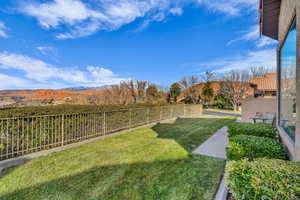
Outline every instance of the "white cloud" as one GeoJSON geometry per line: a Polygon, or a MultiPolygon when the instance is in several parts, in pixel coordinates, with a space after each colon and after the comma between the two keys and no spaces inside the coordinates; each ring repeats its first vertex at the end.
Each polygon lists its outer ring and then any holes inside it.
{"type": "Polygon", "coordinates": [[[63,39],[81,37],[93,34],[99,29],[101,25],[100,21],[110,21],[107,17],[100,12],[95,11],[88,8],[85,4],[78,0],[53,0],[55,1],[44,3],[36,3],[23,5],[22,11],[27,14],[36,17],[42,26],[47,29],[52,28],[56,28],[60,25],[65,25],[71,27],[71,31],[66,33],[58,34],[56,38],[63,39]]]}
{"type": "Polygon", "coordinates": [[[47,29],[54,28],[58,28],[62,25],[67,27],[70,31],[58,34],[56,38],[63,39],[74,38],[87,36],[95,33],[100,30],[106,30],[110,31],[115,30],[126,24],[130,23],[139,18],[145,17],[147,20],[162,21],[168,14],[177,15],[181,15],[184,11],[179,7],[175,7],[176,4],[185,0],[145,0],[141,1],[133,0],[100,0],[91,2],[76,0],[54,0],[50,2],[25,4],[24,3],[21,9],[23,13],[35,17],[43,27],[47,29]]]}
{"type": "Polygon", "coordinates": [[[260,36],[259,27],[258,25],[253,25],[255,26],[251,26],[249,30],[247,31],[246,32],[241,38],[244,40],[251,40],[256,39],[260,36]]]}
{"type": "Polygon", "coordinates": [[[46,28],[56,27],[61,24],[73,25],[83,20],[93,17],[97,17],[101,18],[100,13],[97,13],[92,10],[88,9],[85,4],[78,0],[55,0],[52,2],[44,3],[38,4],[40,3],[26,4],[24,7],[23,12],[28,14],[37,18],[40,24],[46,28]]]}
{"type": "Polygon", "coordinates": [[[206,6],[209,9],[213,11],[223,13],[230,16],[235,16],[239,15],[243,12],[247,12],[252,11],[258,9],[258,0],[197,0],[199,4],[206,6]]]}
{"type": "Polygon", "coordinates": [[[187,4],[191,4],[196,3],[204,6],[210,10],[231,16],[235,16],[239,15],[243,12],[252,12],[257,8],[258,0],[97,0],[93,1],[73,0],[53,0],[40,3],[30,3],[22,4],[21,11],[26,14],[34,17],[37,19],[41,26],[47,29],[54,28],[58,29],[63,27],[70,31],[59,33],[57,36],[58,39],[65,39],[83,37],[91,35],[101,30],[111,31],[116,30],[123,26],[132,22],[139,18],[144,18],[140,29],[147,27],[151,21],[164,21],[167,16],[172,15],[183,15],[183,7],[187,4]]]}
{"type": "Polygon", "coordinates": [[[0,81],[1,79],[0,86],[0,90],[4,90],[23,89],[58,89],[67,87],[67,85],[60,83],[54,82],[50,84],[48,83],[41,83],[30,80],[23,78],[18,77],[5,74],[0,74],[0,81]]]}
{"type": "Polygon", "coordinates": [[[110,84],[115,84],[121,81],[126,79],[119,77],[110,70],[102,67],[94,66],[88,66],[85,70],[81,70],[73,68],[63,68],[51,65],[40,60],[26,56],[17,54],[12,54],[5,52],[0,54],[0,69],[2,69],[2,73],[6,69],[13,70],[25,74],[22,78],[35,83],[38,85],[44,85],[48,84],[48,88],[52,86],[52,83],[57,84],[63,85],[80,86],[100,86],[110,84]]]}
{"type": "Polygon", "coordinates": [[[256,42],[256,46],[259,48],[272,45],[277,44],[277,41],[267,37],[263,36],[261,36],[256,42]]]}
{"type": "Polygon", "coordinates": [[[175,8],[171,8],[168,12],[169,13],[159,12],[150,18],[145,19],[135,31],[136,32],[137,32],[141,31],[145,29],[149,26],[151,22],[155,21],[156,22],[161,22],[165,20],[167,16],[165,15],[168,15],[181,16],[183,13],[184,12],[182,8],[176,7],[175,8]]]}
{"type": "Polygon", "coordinates": [[[24,89],[30,85],[29,81],[26,80],[21,78],[11,76],[4,74],[0,74],[0,89],[13,89],[17,88],[15,86],[23,87],[21,88],[24,89]]]}
{"type": "Polygon", "coordinates": [[[122,78],[119,78],[110,70],[102,67],[94,66],[89,66],[88,65],[87,70],[92,78],[90,82],[90,84],[95,84],[92,82],[101,83],[101,85],[107,85],[121,82],[122,81],[126,79],[122,78]]]}
{"type": "Polygon", "coordinates": [[[180,16],[180,15],[184,14],[182,13],[184,12],[182,8],[176,7],[178,8],[171,8],[169,11],[171,14],[180,16]]]}
{"type": "Polygon", "coordinates": [[[211,62],[203,63],[199,66],[206,67],[208,67],[217,73],[224,73],[233,70],[247,70],[251,68],[251,67],[260,66],[264,66],[268,68],[275,69],[276,65],[276,50],[274,49],[265,49],[263,50],[251,51],[241,56],[239,56],[232,58],[228,58],[217,60],[211,62]]]}
{"type": "Polygon", "coordinates": [[[39,46],[35,48],[40,52],[40,53],[44,55],[48,55],[49,53],[53,53],[54,52],[54,48],[50,46],[39,46]]]}
{"type": "Polygon", "coordinates": [[[0,37],[7,38],[8,37],[7,32],[7,28],[4,23],[0,21],[0,37]]]}
{"type": "Polygon", "coordinates": [[[248,30],[243,32],[243,35],[242,35],[236,39],[230,41],[226,44],[230,45],[233,43],[240,41],[255,41],[255,42],[256,47],[260,48],[263,47],[273,45],[277,43],[277,41],[270,38],[264,36],[260,36],[260,29],[258,24],[256,25],[251,26],[248,30]]]}

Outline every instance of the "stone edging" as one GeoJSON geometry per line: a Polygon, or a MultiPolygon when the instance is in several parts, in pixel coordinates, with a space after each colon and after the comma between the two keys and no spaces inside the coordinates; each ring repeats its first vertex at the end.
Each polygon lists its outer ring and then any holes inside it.
{"type": "Polygon", "coordinates": [[[225,176],[223,176],[223,177],[220,184],[219,183],[219,187],[214,199],[215,200],[226,200],[228,195],[227,185],[226,183],[225,176]]]}

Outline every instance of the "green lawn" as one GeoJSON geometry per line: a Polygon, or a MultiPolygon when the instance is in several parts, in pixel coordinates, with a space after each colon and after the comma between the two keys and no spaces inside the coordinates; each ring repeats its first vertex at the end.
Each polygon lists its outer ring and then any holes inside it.
{"type": "Polygon", "coordinates": [[[47,199],[51,200],[60,199],[73,200],[77,199],[90,200],[148,200],[158,200],[162,199],[171,200],[199,199],[203,200],[212,199],[223,171],[225,161],[204,156],[191,155],[192,150],[202,143],[217,130],[233,121],[232,119],[211,118],[207,116],[199,118],[179,119],[173,122],[160,124],[153,127],[139,129],[122,135],[116,136],[61,152],[53,154],[30,161],[22,166],[9,169],[0,175],[0,199],[6,200],[13,199],[25,199],[36,200],[47,199]]]}

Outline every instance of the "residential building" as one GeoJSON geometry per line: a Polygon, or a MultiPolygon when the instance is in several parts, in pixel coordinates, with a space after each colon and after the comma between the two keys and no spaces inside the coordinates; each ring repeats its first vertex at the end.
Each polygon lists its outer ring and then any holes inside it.
{"type": "Polygon", "coordinates": [[[251,86],[254,88],[254,96],[257,97],[272,97],[276,96],[277,89],[276,84],[276,72],[270,72],[265,75],[266,76],[259,77],[255,77],[250,79],[251,86]]]}
{"type": "Polygon", "coordinates": [[[277,94],[276,78],[277,74],[274,72],[270,72],[265,75],[260,77],[254,77],[250,79],[251,86],[253,89],[253,95],[249,95],[247,98],[242,101],[241,109],[241,113],[242,115],[241,120],[244,122],[250,122],[254,121],[251,118],[258,115],[264,115],[268,114],[273,115],[276,113],[276,92],[277,94]]]}
{"type": "Polygon", "coordinates": [[[280,136],[288,151],[292,160],[300,161],[300,105],[300,92],[300,37],[298,31],[300,28],[300,0],[260,0],[260,25],[262,34],[278,41],[277,52],[277,126],[280,136]]]}
{"type": "MultiPolygon", "coordinates": [[[[210,86],[213,90],[214,94],[219,94],[221,90],[222,84],[226,84],[229,82],[219,81],[211,81],[210,84],[210,86]]],[[[252,86],[250,82],[232,82],[233,84],[238,86],[242,83],[246,85],[244,86],[247,87],[247,91],[245,95],[246,96],[253,96],[254,94],[254,89],[256,88],[252,87],[252,86]]],[[[194,86],[193,87],[198,89],[200,91],[200,95],[201,93],[206,83],[200,83],[194,86]]]]}

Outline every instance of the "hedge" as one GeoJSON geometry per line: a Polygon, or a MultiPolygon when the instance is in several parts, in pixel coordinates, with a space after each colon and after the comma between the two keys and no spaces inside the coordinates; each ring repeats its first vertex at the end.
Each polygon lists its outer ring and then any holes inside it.
{"type": "Polygon", "coordinates": [[[237,161],[231,161],[227,164],[226,169],[226,177],[228,185],[228,189],[230,193],[234,196],[236,200],[291,200],[300,199],[300,163],[281,160],[273,159],[260,158],[250,162],[249,160],[245,159],[237,161]]]}
{"type": "Polygon", "coordinates": [[[274,139],[261,137],[243,135],[240,135],[232,137],[231,136],[229,144],[226,150],[227,154],[228,160],[238,160],[243,158],[247,158],[251,159],[263,157],[282,159],[286,159],[286,154],[283,149],[282,145],[274,139]]]}
{"type": "MultiPolygon", "coordinates": [[[[37,106],[30,106],[22,107],[10,108],[0,109],[0,118],[20,117],[24,117],[40,115],[46,115],[69,114],[75,114],[79,113],[96,112],[106,112],[127,109],[144,108],[162,106],[170,106],[170,104],[165,103],[161,103],[159,104],[140,104],[118,105],[75,105],[71,104],[61,105],[37,106]]],[[[177,105],[179,104],[175,104],[173,105],[177,105]]]]}
{"type": "Polygon", "coordinates": [[[242,123],[235,123],[231,125],[230,125],[228,130],[229,136],[230,137],[238,135],[250,135],[264,137],[273,138],[277,138],[277,134],[275,128],[270,125],[264,124],[260,124],[242,123]]]}

